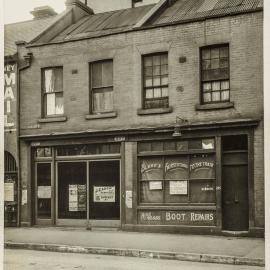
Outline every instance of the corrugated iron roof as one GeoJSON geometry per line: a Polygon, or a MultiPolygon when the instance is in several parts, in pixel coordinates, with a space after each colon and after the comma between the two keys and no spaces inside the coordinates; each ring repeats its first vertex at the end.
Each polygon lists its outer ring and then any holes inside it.
{"type": "Polygon", "coordinates": [[[129,30],[148,12],[155,6],[153,5],[147,5],[143,6],[121,10],[113,11],[104,13],[100,13],[88,16],[83,18],[74,24],[69,27],[59,35],[50,41],[52,42],[57,42],[75,39],[85,37],[89,38],[98,36],[112,34],[129,30]]]}
{"type": "Polygon", "coordinates": [[[234,13],[241,12],[248,12],[254,10],[263,6],[262,0],[177,0],[172,6],[167,8],[160,14],[155,17],[146,24],[149,25],[154,25],[167,24],[179,22],[183,21],[201,19],[214,16],[222,16],[234,13]]]}
{"type": "Polygon", "coordinates": [[[36,19],[28,21],[21,22],[9,24],[4,25],[4,55],[6,56],[10,56],[14,55],[17,51],[16,45],[15,42],[18,41],[22,41],[29,42],[37,35],[45,29],[57,16],[53,16],[41,19],[36,19]]]}
{"type": "MultiPolygon", "coordinates": [[[[215,16],[223,16],[238,13],[250,12],[262,8],[263,4],[263,0],[177,0],[170,6],[161,7],[152,18],[147,21],[142,27],[152,27],[189,21],[194,21],[215,16]]],[[[147,14],[153,12],[154,5],[148,5],[127,9],[95,14],[84,17],[74,24],[71,25],[61,33],[48,42],[50,43],[57,42],[62,42],[86,38],[90,38],[113,34],[129,31],[134,29],[133,27],[147,14]]]]}

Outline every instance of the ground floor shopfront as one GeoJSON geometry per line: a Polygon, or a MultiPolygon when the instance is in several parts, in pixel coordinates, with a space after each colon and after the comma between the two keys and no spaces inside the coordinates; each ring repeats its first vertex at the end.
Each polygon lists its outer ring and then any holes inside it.
{"type": "MultiPolygon", "coordinates": [[[[149,129],[124,132],[89,134],[74,136],[24,138],[22,145],[27,149],[30,172],[28,180],[22,184],[22,223],[30,225],[84,226],[88,228],[97,226],[104,227],[116,227],[127,230],[208,233],[219,234],[228,232],[246,234],[263,234],[263,228],[257,225],[255,204],[264,199],[254,195],[257,180],[254,177],[254,132],[258,123],[251,122],[245,125],[215,126],[208,128],[188,128],[184,130],[181,137],[173,137],[173,128],[155,130],[149,129]]],[[[28,167],[26,163],[23,170],[28,167]]]]}

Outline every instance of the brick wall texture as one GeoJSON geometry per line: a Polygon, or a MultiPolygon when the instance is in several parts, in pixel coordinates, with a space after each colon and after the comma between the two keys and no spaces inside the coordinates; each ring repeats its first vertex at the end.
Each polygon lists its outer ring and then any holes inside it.
{"type": "MultiPolygon", "coordinates": [[[[173,124],[177,115],[192,122],[240,118],[262,118],[263,114],[263,16],[262,12],[252,13],[213,19],[203,21],[132,32],[73,42],[28,48],[33,54],[33,61],[31,67],[23,71],[21,77],[21,135],[28,135],[49,134],[53,132],[65,132],[135,128],[158,126],[173,124]],[[231,101],[235,104],[234,108],[224,110],[204,111],[196,111],[195,106],[200,101],[199,54],[199,47],[216,44],[229,43],[230,53],[230,75],[231,101]],[[166,114],[141,116],[137,115],[137,110],[142,107],[142,82],[141,55],[168,50],[169,72],[169,103],[173,108],[173,112],[166,114]],[[89,114],[89,62],[113,58],[114,108],[118,115],[112,119],[104,119],[86,120],[85,116],[89,114]],[[41,67],[63,66],[64,86],[64,112],[67,117],[67,122],[45,123],[37,123],[41,116],[41,67]],[[184,63],[179,63],[179,57],[184,56],[188,60],[184,63]],[[184,87],[182,92],[177,91],[178,86],[184,87]],[[74,69],[78,70],[78,74],[71,74],[74,69]]],[[[255,197],[255,226],[263,226],[264,222],[263,189],[263,128],[261,124],[255,131],[254,143],[255,147],[254,167],[255,197]]]]}

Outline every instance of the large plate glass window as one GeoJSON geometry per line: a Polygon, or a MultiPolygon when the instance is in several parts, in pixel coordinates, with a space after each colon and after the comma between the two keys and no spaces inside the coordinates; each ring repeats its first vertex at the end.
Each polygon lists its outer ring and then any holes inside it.
{"type": "Polygon", "coordinates": [[[46,116],[61,115],[64,113],[63,96],[63,68],[61,67],[53,67],[51,68],[46,68],[42,69],[42,82],[43,104],[43,114],[46,118],[46,116]]]}
{"type": "Polygon", "coordinates": [[[169,105],[168,90],[168,53],[158,53],[160,54],[149,55],[145,55],[142,60],[143,62],[143,100],[144,104],[143,105],[144,109],[157,108],[162,108],[170,106],[169,105]]]}
{"type": "Polygon", "coordinates": [[[113,60],[105,60],[103,61],[95,62],[90,64],[91,91],[91,113],[104,113],[113,111],[113,60]]]}
{"type": "Polygon", "coordinates": [[[222,45],[210,46],[201,48],[201,95],[203,104],[221,102],[225,102],[230,100],[230,86],[229,63],[229,44],[224,44],[222,45]]]}

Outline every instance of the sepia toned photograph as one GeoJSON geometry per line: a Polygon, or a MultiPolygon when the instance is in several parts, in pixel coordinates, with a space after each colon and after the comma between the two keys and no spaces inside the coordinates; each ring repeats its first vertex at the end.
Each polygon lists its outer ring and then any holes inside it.
{"type": "Polygon", "coordinates": [[[3,0],[3,58],[3,198],[3,270],[50,270],[67,269],[122,270],[174,269],[195,270],[267,270],[265,239],[266,227],[265,210],[269,208],[265,202],[265,188],[264,69],[264,0],[9,0],[3,0]]]}

